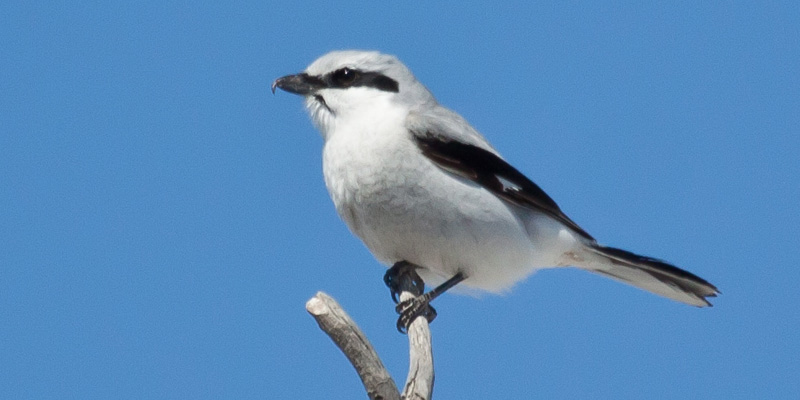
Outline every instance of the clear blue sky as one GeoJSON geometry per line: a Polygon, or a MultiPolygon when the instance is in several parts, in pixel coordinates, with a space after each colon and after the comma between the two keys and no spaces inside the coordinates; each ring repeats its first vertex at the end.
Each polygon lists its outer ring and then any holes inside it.
{"type": "Polygon", "coordinates": [[[440,316],[433,325],[438,399],[559,399],[796,398],[800,392],[800,256],[800,23],[798,2],[619,4],[480,5],[358,2],[239,2],[102,2],[94,4],[54,1],[0,6],[0,398],[263,399],[366,398],[356,373],[304,310],[304,302],[320,289],[336,297],[367,333],[398,383],[405,380],[408,341],[395,331],[393,305],[381,280],[384,270],[337,218],[321,179],[321,140],[296,97],[268,91],[273,78],[300,71],[318,56],[333,49],[375,49],[398,55],[444,104],[465,116],[515,165],[546,190],[572,218],[602,242],[671,261],[713,282],[724,292],[711,309],[694,309],[578,270],[551,270],[538,273],[505,295],[476,298],[448,294],[436,301],[440,316]]]}

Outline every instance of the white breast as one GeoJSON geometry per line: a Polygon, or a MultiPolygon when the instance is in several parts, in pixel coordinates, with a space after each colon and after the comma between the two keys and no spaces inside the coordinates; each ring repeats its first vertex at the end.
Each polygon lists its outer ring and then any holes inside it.
{"type": "Polygon", "coordinates": [[[496,292],[508,287],[540,267],[555,265],[559,260],[536,250],[522,219],[528,213],[502,201],[486,190],[472,182],[454,176],[440,169],[423,156],[403,126],[401,114],[381,113],[381,120],[361,121],[357,124],[337,124],[336,130],[328,135],[323,154],[323,162],[325,181],[339,215],[380,261],[388,265],[405,260],[426,268],[421,274],[428,284],[435,284],[461,271],[468,275],[465,285],[496,292]]]}

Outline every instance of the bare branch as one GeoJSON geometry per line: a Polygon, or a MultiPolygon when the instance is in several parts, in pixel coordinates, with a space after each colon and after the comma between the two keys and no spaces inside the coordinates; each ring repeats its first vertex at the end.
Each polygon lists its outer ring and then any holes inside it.
{"type": "MultiPolygon", "coordinates": [[[[434,379],[434,373],[429,323],[425,317],[415,319],[408,328],[409,348],[409,371],[402,396],[373,348],[361,330],[334,299],[323,292],[319,292],[306,303],[306,309],[317,321],[320,327],[337,345],[355,368],[361,379],[370,399],[393,400],[429,400],[432,394],[434,379]]],[[[420,295],[423,288],[414,286],[411,276],[406,274],[399,277],[400,300],[404,301],[420,295]]]]}
{"type": "MultiPolygon", "coordinates": [[[[405,386],[403,391],[402,398],[409,400],[427,400],[431,398],[434,381],[434,369],[432,355],[432,348],[431,335],[427,318],[420,317],[415,319],[409,327],[408,331],[409,343],[409,370],[405,386]]],[[[414,294],[404,290],[399,297],[401,301],[413,298],[414,294]]]]}
{"type": "Polygon", "coordinates": [[[345,355],[356,370],[360,377],[370,399],[375,400],[399,400],[400,396],[397,387],[372,346],[366,337],[356,324],[334,299],[323,292],[319,292],[306,303],[306,309],[316,320],[322,330],[329,336],[345,355]]]}

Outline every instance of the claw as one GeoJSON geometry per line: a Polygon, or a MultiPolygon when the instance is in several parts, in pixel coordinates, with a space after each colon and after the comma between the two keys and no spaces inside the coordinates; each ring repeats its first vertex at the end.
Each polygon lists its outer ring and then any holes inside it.
{"type": "Polygon", "coordinates": [[[389,288],[393,300],[397,305],[396,312],[400,314],[396,326],[399,332],[405,334],[413,321],[420,316],[424,316],[430,323],[436,318],[437,312],[428,304],[434,299],[447,290],[465,279],[466,275],[461,272],[457,273],[449,279],[429,292],[424,294],[424,282],[415,271],[417,266],[405,261],[401,261],[394,264],[384,275],[384,281],[389,288]],[[398,303],[398,296],[402,290],[411,292],[415,297],[398,303]],[[406,282],[405,278],[409,278],[411,285],[405,284],[401,289],[400,282],[406,282]]]}
{"type": "Polygon", "coordinates": [[[403,301],[396,306],[396,310],[400,316],[396,324],[397,328],[400,333],[407,334],[409,326],[418,317],[422,316],[426,318],[430,324],[436,317],[437,313],[436,310],[428,304],[427,297],[423,296],[418,297],[403,301]]]}

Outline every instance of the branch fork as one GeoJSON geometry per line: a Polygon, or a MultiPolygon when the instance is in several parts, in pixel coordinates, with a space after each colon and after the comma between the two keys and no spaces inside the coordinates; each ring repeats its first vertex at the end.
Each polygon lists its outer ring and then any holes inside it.
{"type": "MultiPolygon", "coordinates": [[[[320,327],[333,341],[346,356],[360,377],[370,399],[375,400],[429,400],[432,394],[434,378],[431,338],[428,320],[424,317],[415,319],[408,327],[409,351],[409,371],[404,388],[401,394],[376,352],[364,334],[352,319],[334,299],[325,293],[319,292],[306,302],[306,309],[315,319],[320,327]]],[[[411,279],[403,279],[400,283],[401,290],[400,301],[412,299],[417,295],[411,279]]]]}

